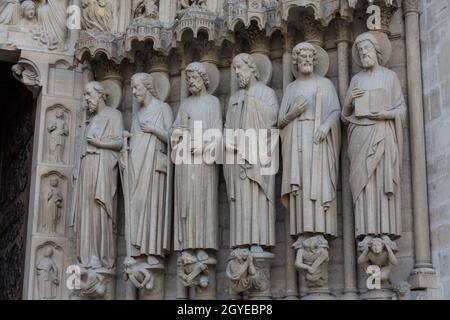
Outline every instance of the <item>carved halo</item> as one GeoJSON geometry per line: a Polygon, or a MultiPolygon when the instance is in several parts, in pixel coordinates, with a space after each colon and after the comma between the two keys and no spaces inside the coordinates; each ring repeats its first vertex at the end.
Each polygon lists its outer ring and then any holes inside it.
{"type": "Polygon", "coordinates": [[[152,72],[151,75],[153,77],[154,81],[154,88],[158,94],[159,101],[160,100],[164,102],[166,101],[169,95],[170,91],[170,82],[169,78],[167,74],[163,72],[152,72]]]}
{"type": "Polygon", "coordinates": [[[107,79],[102,81],[101,81],[106,93],[106,105],[107,105],[115,109],[119,107],[122,100],[123,93],[122,92],[122,86],[121,86],[119,81],[117,80],[111,79],[107,79]]]}
{"type": "MultiPolygon", "coordinates": [[[[368,33],[372,34],[377,40],[379,44],[381,52],[382,57],[382,61],[381,66],[385,66],[389,60],[391,56],[392,50],[392,45],[388,37],[385,33],[377,31],[370,31],[366,33],[368,33]]],[[[352,49],[352,54],[354,62],[361,68],[362,68],[362,64],[360,58],[356,45],[356,43],[354,43],[352,49]]]]}
{"type": "Polygon", "coordinates": [[[214,94],[217,90],[219,86],[220,80],[220,72],[216,65],[212,63],[208,62],[202,62],[205,68],[208,75],[209,83],[208,93],[210,94],[214,94]]]}
{"type": "MultiPolygon", "coordinates": [[[[317,64],[314,68],[314,73],[321,76],[325,76],[328,73],[330,62],[329,56],[327,52],[321,47],[313,44],[314,48],[316,49],[317,55],[317,64]]],[[[292,72],[296,79],[297,77],[298,79],[298,68],[295,64],[291,64],[291,68],[292,72]]]]}
{"type": "Polygon", "coordinates": [[[271,61],[267,55],[260,53],[253,53],[251,55],[256,65],[260,75],[260,81],[267,85],[270,81],[272,77],[273,71],[273,66],[271,61]]]}

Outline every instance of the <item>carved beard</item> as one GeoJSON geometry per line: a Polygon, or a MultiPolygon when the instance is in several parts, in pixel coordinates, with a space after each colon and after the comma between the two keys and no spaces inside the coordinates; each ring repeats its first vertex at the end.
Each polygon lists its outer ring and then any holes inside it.
{"type": "Polygon", "coordinates": [[[88,102],[88,113],[89,115],[93,115],[97,112],[98,106],[91,102],[88,102]]]}
{"type": "Polygon", "coordinates": [[[199,93],[200,91],[201,93],[202,88],[201,84],[196,82],[194,82],[189,84],[189,90],[191,94],[195,95],[199,93]]]}
{"type": "Polygon", "coordinates": [[[308,62],[303,62],[305,63],[300,63],[299,68],[300,72],[303,74],[307,75],[311,74],[314,70],[314,68],[313,64],[308,62]]]}
{"type": "Polygon", "coordinates": [[[238,77],[239,87],[241,88],[245,88],[247,87],[249,83],[251,78],[251,74],[249,73],[247,73],[245,74],[242,73],[237,76],[238,77]]]}
{"type": "Polygon", "coordinates": [[[364,68],[370,68],[374,67],[375,63],[375,61],[371,54],[365,54],[367,55],[363,55],[363,57],[361,59],[362,64],[364,68]]]}

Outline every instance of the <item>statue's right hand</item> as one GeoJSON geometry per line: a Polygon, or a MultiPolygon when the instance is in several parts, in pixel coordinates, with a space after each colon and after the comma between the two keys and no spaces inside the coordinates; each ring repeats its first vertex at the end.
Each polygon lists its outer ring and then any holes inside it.
{"type": "Polygon", "coordinates": [[[365,92],[366,91],[359,88],[354,88],[352,91],[352,98],[355,99],[359,98],[363,96],[364,96],[365,92]]]}
{"type": "Polygon", "coordinates": [[[308,102],[306,100],[302,100],[299,104],[295,106],[288,116],[289,120],[293,120],[300,116],[301,114],[305,112],[308,106],[308,102]]]}

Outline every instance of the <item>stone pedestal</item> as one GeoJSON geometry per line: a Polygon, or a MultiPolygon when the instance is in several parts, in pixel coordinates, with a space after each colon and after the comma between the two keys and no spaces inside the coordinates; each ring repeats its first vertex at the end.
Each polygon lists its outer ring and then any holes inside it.
{"type": "Polygon", "coordinates": [[[184,300],[216,300],[216,271],[217,259],[211,256],[213,253],[209,253],[207,258],[203,260],[200,259],[200,254],[192,255],[192,252],[187,251],[182,253],[178,261],[177,299],[184,300]],[[186,255],[195,258],[194,260],[188,260],[188,258],[182,258],[186,255]]]}
{"type": "Polygon", "coordinates": [[[307,300],[305,301],[312,300],[336,300],[335,296],[331,294],[328,288],[313,288],[308,290],[307,295],[300,300],[307,300]]]}
{"type": "Polygon", "coordinates": [[[364,300],[392,300],[394,296],[394,292],[390,289],[379,289],[377,290],[371,290],[361,295],[361,299],[364,300]]]}
{"type": "Polygon", "coordinates": [[[143,289],[139,289],[138,300],[160,300],[164,299],[164,287],[165,273],[164,266],[160,267],[154,268],[149,269],[149,271],[153,274],[154,278],[154,285],[152,289],[148,289],[144,288],[143,289]]]}
{"type": "Polygon", "coordinates": [[[271,253],[267,252],[253,254],[253,259],[256,270],[256,274],[251,278],[252,285],[248,293],[249,293],[248,298],[251,300],[268,299],[272,299],[271,284],[271,279],[270,275],[271,271],[271,263],[275,256],[271,253]]]}
{"type": "Polygon", "coordinates": [[[232,257],[227,268],[227,274],[230,279],[230,299],[234,300],[238,300],[242,298],[251,300],[270,299],[272,298],[271,286],[271,279],[270,275],[271,271],[271,263],[275,256],[269,252],[251,252],[247,249],[235,249],[231,254],[232,257]]]}
{"type": "Polygon", "coordinates": [[[82,267],[81,272],[80,285],[80,289],[75,291],[75,300],[115,300],[116,282],[116,277],[114,269],[83,269],[82,267]]]}

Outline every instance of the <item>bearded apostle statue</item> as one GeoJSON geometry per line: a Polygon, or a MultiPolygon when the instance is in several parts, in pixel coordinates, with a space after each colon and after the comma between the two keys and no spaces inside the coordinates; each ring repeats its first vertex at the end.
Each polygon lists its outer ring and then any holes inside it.
{"type": "Polygon", "coordinates": [[[123,122],[121,113],[105,104],[106,94],[103,85],[98,82],[94,81],[86,84],[84,96],[88,106],[89,119],[84,136],[84,145],[77,180],[74,213],[73,220],[78,237],[77,254],[80,266],[87,269],[93,269],[112,270],[115,265],[116,252],[115,243],[116,215],[115,211],[118,179],[118,165],[119,155],[123,142],[123,122]]]}
{"type": "MultiPolygon", "coordinates": [[[[324,77],[328,69],[329,61],[328,55],[322,48],[303,42],[294,47],[292,57],[292,67],[296,80],[288,86],[284,95],[279,116],[278,125],[281,131],[283,167],[282,188],[282,203],[290,212],[290,234],[299,240],[294,246],[297,250],[297,259],[301,258],[301,248],[309,247],[302,243],[311,237],[323,236],[322,242],[328,242],[325,238],[330,239],[337,237],[337,212],[336,193],[338,180],[339,160],[341,142],[340,123],[340,105],[336,91],[331,81],[324,77]]],[[[326,287],[327,283],[322,280],[320,287],[326,287]]],[[[319,275],[324,279],[328,280],[328,275],[319,275]]],[[[326,263],[329,259],[325,259],[322,263],[326,263]]],[[[322,250],[328,250],[328,245],[322,250]]],[[[319,271],[327,269],[322,267],[319,271]]],[[[316,288],[318,283],[313,283],[316,288]]]]}
{"type": "Polygon", "coordinates": [[[358,240],[364,241],[366,237],[381,238],[385,236],[392,240],[400,238],[402,234],[401,219],[400,185],[400,170],[402,162],[402,148],[403,142],[402,127],[406,114],[406,106],[398,76],[392,71],[383,66],[389,60],[390,48],[389,39],[383,34],[372,32],[360,34],[356,39],[353,48],[353,59],[362,69],[351,81],[342,114],[343,121],[348,125],[348,153],[350,160],[350,184],[353,200],[355,216],[355,235],[358,240]]]}
{"type": "Polygon", "coordinates": [[[254,284],[260,284],[268,282],[257,280],[260,275],[259,271],[270,274],[270,263],[266,263],[262,269],[257,257],[267,262],[264,257],[265,251],[275,245],[275,173],[270,170],[265,170],[268,163],[277,162],[278,149],[274,148],[278,142],[278,135],[272,135],[276,126],[279,107],[275,91],[260,81],[261,76],[254,57],[248,54],[238,54],[233,61],[233,66],[241,89],[231,96],[227,112],[224,137],[227,158],[224,165],[224,175],[226,180],[230,210],[230,240],[232,249],[237,250],[246,249],[250,250],[251,257],[244,259],[237,259],[242,255],[238,254],[231,255],[227,274],[231,281],[231,286],[234,291],[245,291],[249,289],[253,289],[258,292],[267,292],[267,286],[256,288],[254,284]],[[252,277],[252,281],[242,281],[234,276],[238,272],[248,259],[252,259],[256,267],[256,274],[244,273],[252,277]],[[256,151],[255,146],[259,149],[266,149],[263,157],[256,151]],[[229,154],[236,155],[236,161],[230,164],[229,154]],[[242,282],[249,284],[243,287],[242,282]]]}
{"type": "Polygon", "coordinates": [[[181,279],[186,287],[196,287],[191,298],[203,296],[211,299],[215,299],[215,276],[214,272],[216,261],[214,254],[219,249],[218,240],[218,214],[219,160],[214,157],[219,156],[222,145],[221,133],[223,128],[222,111],[219,100],[207,91],[211,86],[208,71],[203,63],[193,62],[186,67],[186,76],[190,96],[182,101],[173,128],[172,138],[173,155],[184,155],[183,159],[175,156],[174,219],[174,250],[182,253],[179,259],[179,274],[181,279]],[[188,268],[188,266],[204,266],[201,268],[188,268]]]}

